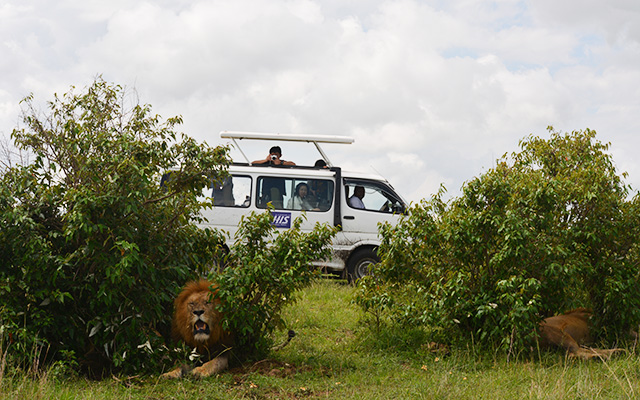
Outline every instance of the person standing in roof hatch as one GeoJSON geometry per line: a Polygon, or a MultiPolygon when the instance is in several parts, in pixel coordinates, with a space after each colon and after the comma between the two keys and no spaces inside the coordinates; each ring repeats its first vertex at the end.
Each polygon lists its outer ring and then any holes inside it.
{"type": "Polygon", "coordinates": [[[252,165],[268,164],[273,165],[279,165],[292,166],[296,165],[294,162],[281,159],[282,153],[280,146],[273,146],[269,151],[269,155],[264,159],[253,161],[252,165]]]}

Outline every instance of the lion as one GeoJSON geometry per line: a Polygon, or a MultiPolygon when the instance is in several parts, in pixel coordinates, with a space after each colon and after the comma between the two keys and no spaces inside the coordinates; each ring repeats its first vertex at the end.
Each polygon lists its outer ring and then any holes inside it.
{"type": "Polygon", "coordinates": [[[227,368],[229,359],[228,351],[233,345],[233,335],[222,328],[222,314],[216,309],[216,305],[221,303],[215,296],[218,287],[205,280],[188,282],[174,302],[174,313],[172,323],[172,336],[177,341],[182,340],[188,345],[196,349],[198,353],[205,356],[208,361],[201,366],[191,369],[187,367],[179,367],[161,376],[165,378],[180,378],[189,373],[196,377],[207,377],[219,373],[227,368]]]}
{"type": "Polygon", "coordinates": [[[586,360],[597,358],[600,359],[609,359],[614,353],[625,350],[616,348],[612,349],[599,349],[583,347],[591,342],[589,327],[589,320],[592,314],[591,310],[583,308],[577,308],[560,315],[545,318],[539,325],[539,331],[541,343],[545,345],[554,345],[566,349],[570,357],[586,360]]]}

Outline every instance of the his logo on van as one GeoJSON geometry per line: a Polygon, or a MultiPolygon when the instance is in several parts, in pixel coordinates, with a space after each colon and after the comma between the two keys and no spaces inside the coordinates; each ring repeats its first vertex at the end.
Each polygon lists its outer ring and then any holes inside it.
{"type": "Polygon", "coordinates": [[[291,213],[287,212],[280,212],[272,211],[272,214],[274,218],[272,224],[276,226],[278,228],[290,228],[291,224],[291,213]]]}

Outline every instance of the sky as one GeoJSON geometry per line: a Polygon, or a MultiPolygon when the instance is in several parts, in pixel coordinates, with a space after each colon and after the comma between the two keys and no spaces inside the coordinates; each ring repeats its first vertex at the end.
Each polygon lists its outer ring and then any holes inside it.
{"type": "MultiPolygon", "coordinates": [[[[389,180],[404,198],[414,203],[434,195],[443,184],[449,197],[458,196],[464,183],[491,169],[502,155],[519,150],[519,142],[531,135],[549,138],[548,125],[563,133],[589,128],[597,131],[597,140],[611,144],[610,150],[619,173],[628,172],[627,184],[640,189],[640,14],[640,2],[636,0],[447,0],[97,0],[0,0],[0,135],[7,137],[21,122],[20,100],[31,93],[44,110],[53,95],[88,86],[97,76],[135,91],[140,100],[166,119],[180,114],[185,119],[180,131],[210,145],[227,144],[218,135],[223,130],[352,136],[356,141],[350,145],[331,145],[326,149],[332,162],[349,170],[379,173],[389,180]]],[[[283,158],[309,166],[317,158],[283,143],[283,158]]],[[[265,158],[270,143],[251,144],[246,156],[253,159],[265,158]]]]}

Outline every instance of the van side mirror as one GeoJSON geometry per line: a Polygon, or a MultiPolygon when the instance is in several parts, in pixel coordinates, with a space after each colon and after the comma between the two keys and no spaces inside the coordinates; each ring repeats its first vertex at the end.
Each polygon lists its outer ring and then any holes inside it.
{"type": "Polygon", "coordinates": [[[392,212],[395,214],[403,214],[405,213],[405,209],[404,205],[398,202],[392,204],[392,212]]]}

